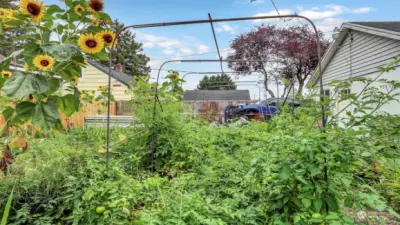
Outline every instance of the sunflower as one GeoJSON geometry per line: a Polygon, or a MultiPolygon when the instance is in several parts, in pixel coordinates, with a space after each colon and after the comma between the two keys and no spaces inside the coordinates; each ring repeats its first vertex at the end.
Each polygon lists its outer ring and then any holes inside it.
{"type": "Polygon", "coordinates": [[[175,80],[179,79],[179,75],[175,73],[172,73],[168,75],[168,78],[172,79],[170,80],[175,80]]]}
{"type": "Polygon", "coordinates": [[[99,35],[101,36],[107,46],[111,48],[114,40],[115,40],[115,45],[117,45],[116,35],[113,31],[109,30],[106,30],[98,34],[99,35]]]}
{"type": "Polygon", "coordinates": [[[19,4],[20,8],[20,9],[24,14],[31,15],[32,17],[32,21],[35,22],[39,22],[43,16],[44,14],[45,9],[43,6],[43,2],[39,2],[38,0],[21,0],[19,4]]]}
{"type": "Polygon", "coordinates": [[[77,84],[78,86],[79,82],[79,78],[77,77],[72,78],[74,79],[75,84],[77,84]]]}
{"type": "Polygon", "coordinates": [[[91,93],[94,95],[96,92],[96,90],[92,90],[91,93]]]}
{"type": "Polygon", "coordinates": [[[81,12],[85,11],[85,9],[82,5],[78,4],[74,7],[74,11],[77,15],[82,16],[81,12]]]}
{"type": "Polygon", "coordinates": [[[12,72],[8,71],[2,71],[1,75],[2,75],[3,78],[7,78],[12,76],[12,72]]]}
{"type": "Polygon", "coordinates": [[[78,42],[79,47],[86,53],[93,54],[99,53],[104,47],[104,42],[100,35],[86,34],[84,34],[80,36],[78,42]]]}
{"type": "Polygon", "coordinates": [[[45,55],[37,55],[33,60],[33,65],[34,65],[41,70],[46,71],[51,69],[52,68],[53,68],[55,62],[53,58],[51,56],[45,55]]]}
{"type": "Polygon", "coordinates": [[[24,68],[24,71],[29,71],[30,69],[28,64],[25,64],[23,68],[24,68]]]}
{"type": "Polygon", "coordinates": [[[13,27],[12,25],[4,24],[6,23],[14,20],[18,20],[18,19],[14,17],[15,10],[9,9],[0,8],[0,22],[2,22],[5,29],[13,27]]]}
{"type": "Polygon", "coordinates": [[[96,16],[99,12],[103,11],[104,7],[104,4],[102,0],[90,0],[88,4],[89,8],[93,13],[96,16]]]}
{"type": "Polygon", "coordinates": [[[102,91],[104,87],[102,85],[98,85],[98,90],[101,91],[102,91]]]}

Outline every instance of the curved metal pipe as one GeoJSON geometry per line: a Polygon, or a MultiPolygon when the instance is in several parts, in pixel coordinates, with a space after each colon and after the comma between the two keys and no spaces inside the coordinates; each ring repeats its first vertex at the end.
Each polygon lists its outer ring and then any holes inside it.
{"type": "MultiPolygon", "coordinates": [[[[131,28],[135,29],[155,27],[173,26],[180,25],[196,24],[209,23],[211,20],[192,20],[190,21],[171,22],[165,23],[157,23],[134,25],[128,26],[123,28],[117,32],[116,37],[113,41],[109,53],[109,68],[108,91],[108,97],[107,124],[107,128],[106,151],[106,167],[108,168],[109,151],[110,143],[110,112],[111,84],[112,62],[112,56],[114,52],[115,44],[116,39],[118,39],[121,33],[126,30],[131,28]]],[[[319,34],[315,25],[309,18],[294,14],[296,15],[285,15],[269,16],[247,17],[231,18],[217,19],[213,20],[213,23],[224,22],[240,21],[251,20],[273,19],[286,18],[300,18],[305,20],[309,22],[312,26],[315,32],[317,44],[318,60],[318,70],[320,74],[318,78],[320,82],[320,101],[323,102],[324,101],[323,90],[322,74],[321,57],[322,59],[319,34]]],[[[323,127],[325,128],[326,124],[324,104],[321,104],[322,117],[323,127]]],[[[159,70],[157,81],[157,86],[159,78],[160,72],[159,70]]],[[[155,111],[156,107],[154,108],[154,117],[155,115],[155,111]]],[[[157,88],[156,86],[156,92],[158,92],[157,88]]],[[[218,60],[222,62],[224,60],[218,60]]],[[[163,63],[162,67],[166,63],[163,63]]],[[[155,107],[156,103],[155,101],[155,107]]]]}

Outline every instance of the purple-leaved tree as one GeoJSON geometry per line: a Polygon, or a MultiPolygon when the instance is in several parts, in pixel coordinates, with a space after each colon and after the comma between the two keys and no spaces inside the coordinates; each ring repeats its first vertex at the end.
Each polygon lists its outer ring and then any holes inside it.
{"type": "MultiPolygon", "coordinates": [[[[274,93],[268,86],[268,82],[272,79],[281,82],[285,85],[285,93],[291,80],[298,84],[297,94],[302,94],[306,80],[313,72],[316,68],[318,64],[317,43],[315,38],[315,34],[307,25],[302,26],[282,27],[271,25],[261,25],[247,33],[241,34],[232,41],[230,47],[235,51],[228,55],[228,60],[252,60],[254,61],[261,60],[265,62],[229,62],[228,66],[233,70],[243,75],[248,75],[252,72],[258,72],[263,74],[264,78],[264,87],[271,97],[275,97],[274,93]]],[[[321,52],[323,55],[329,45],[329,41],[323,37],[322,31],[318,33],[321,41],[321,52]]]]}

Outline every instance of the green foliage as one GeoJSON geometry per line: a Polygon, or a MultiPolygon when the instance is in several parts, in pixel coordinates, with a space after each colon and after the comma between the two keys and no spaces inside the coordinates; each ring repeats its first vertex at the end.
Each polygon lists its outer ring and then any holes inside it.
{"type": "MultiPolygon", "coordinates": [[[[182,81],[176,72],[171,72],[160,86],[156,99],[155,84],[150,82],[148,77],[137,78],[131,91],[135,120],[132,129],[111,129],[111,148],[109,154],[109,168],[106,170],[104,149],[105,135],[104,129],[75,128],[67,134],[54,133],[47,138],[30,140],[32,148],[28,152],[15,155],[15,163],[10,167],[9,176],[0,178],[0,206],[7,199],[17,177],[19,181],[15,188],[13,206],[9,219],[10,224],[185,224],[195,225],[300,224],[396,224],[399,220],[399,174],[400,120],[398,116],[364,113],[353,114],[339,127],[333,119],[323,132],[312,123],[320,117],[319,104],[312,99],[301,99],[305,107],[299,107],[293,115],[289,110],[284,110],[267,123],[254,121],[245,126],[210,126],[198,118],[190,118],[182,114],[185,109],[182,100],[182,81]],[[360,125],[353,125],[358,121],[360,125]]],[[[333,104],[332,99],[328,99],[323,104],[333,104]]],[[[333,118],[335,113],[330,111],[329,116],[333,118]]],[[[343,94],[339,98],[348,98],[343,94]]],[[[389,95],[383,95],[379,101],[389,95]]]]}
{"type": "Polygon", "coordinates": [[[11,192],[11,193],[8,198],[7,203],[4,210],[1,222],[1,225],[6,225],[8,220],[8,218],[10,211],[13,197],[14,187],[11,192]]]}
{"type": "Polygon", "coordinates": [[[196,87],[200,90],[236,90],[237,87],[233,80],[229,76],[225,74],[220,74],[222,75],[212,76],[210,77],[206,76],[200,81],[198,87],[196,87]]]}
{"type": "MultiPolygon", "coordinates": [[[[77,78],[81,73],[82,69],[86,66],[85,57],[103,60],[108,60],[107,53],[108,43],[104,44],[106,47],[93,52],[85,45],[86,41],[79,42],[80,38],[93,34],[97,35],[97,42],[105,42],[104,38],[100,36],[101,32],[111,29],[111,19],[105,12],[92,12],[86,1],[80,0],[69,0],[65,2],[65,7],[61,9],[58,5],[40,6],[41,2],[33,2],[29,4],[37,4],[37,10],[43,11],[43,16],[39,14],[37,19],[22,5],[20,10],[6,9],[1,9],[0,20],[7,29],[7,32],[25,31],[13,37],[15,42],[24,44],[14,46],[13,52],[7,52],[6,57],[0,63],[0,72],[9,71],[11,62],[15,64],[25,63],[24,72],[18,71],[13,73],[11,77],[0,77],[0,84],[1,90],[18,107],[15,111],[12,106],[6,110],[7,126],[18,126],[32,121],[33,125],[37,126],[44,131],[48,131],[60,124],[60,117],[59,110],[69,116],[79,111],[84,101],[81,101],[81,93],[76,86],[77,78]],[[67,93],[62,95],[58,92],[62,83],[67,93]],[[83,8],[80,12],[75,10],[79,5],[83,8]],[[57,37],[55,41],[50,37],[57,37]]],[[[103,92],[109,93],[104,89],[101,95],[101,101],[107,100],[103,92]]],[[[6,1],[9,7],[14,8],[10,1],[6,1]]],[[[95,46],[104,46],[99,43],[95,46]]]]}

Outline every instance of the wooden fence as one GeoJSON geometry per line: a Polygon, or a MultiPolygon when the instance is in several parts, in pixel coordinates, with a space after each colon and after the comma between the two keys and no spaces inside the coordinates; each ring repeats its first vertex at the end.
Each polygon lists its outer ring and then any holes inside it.
{"type": "MultiPolygon", "coordinates": [[[[107,115],[107,109],[106,105],[103,105],[99,102],[93,104],[89,104],[82,107],[79,113],[76,113],[69,117],[65,116],[64,114],[60,112],[60,118],[62,123],[65,128],[74,127],[83,127],[85,124],[85,119],[87,116],[100,115],[107,115]]],[[[110,115],[131,115],[134,108],[125,102],[111,102],[111,110],[110,115]]],[[[4,118],[0,113],[0,129],[6,122],[4,118]]],[[[8,131],[11,132],[11,130],[8,131]]]]}
{"type": "MultiPolygon", "coordinates": [[[[64,127],[83,127],[85,122],[85,117],[91,115],[106,115],[107,113],[107,106],[103,105],[99,102],[95,103],[86,105],[82,107],[79,113],[76,113],[69,117],[65,116],[62,112],[61,115],[61,121],[64,127]]],[[[110,109],[110,114],[113,115],[117,115],[117,103],[112,101],[110,109]]]]}

